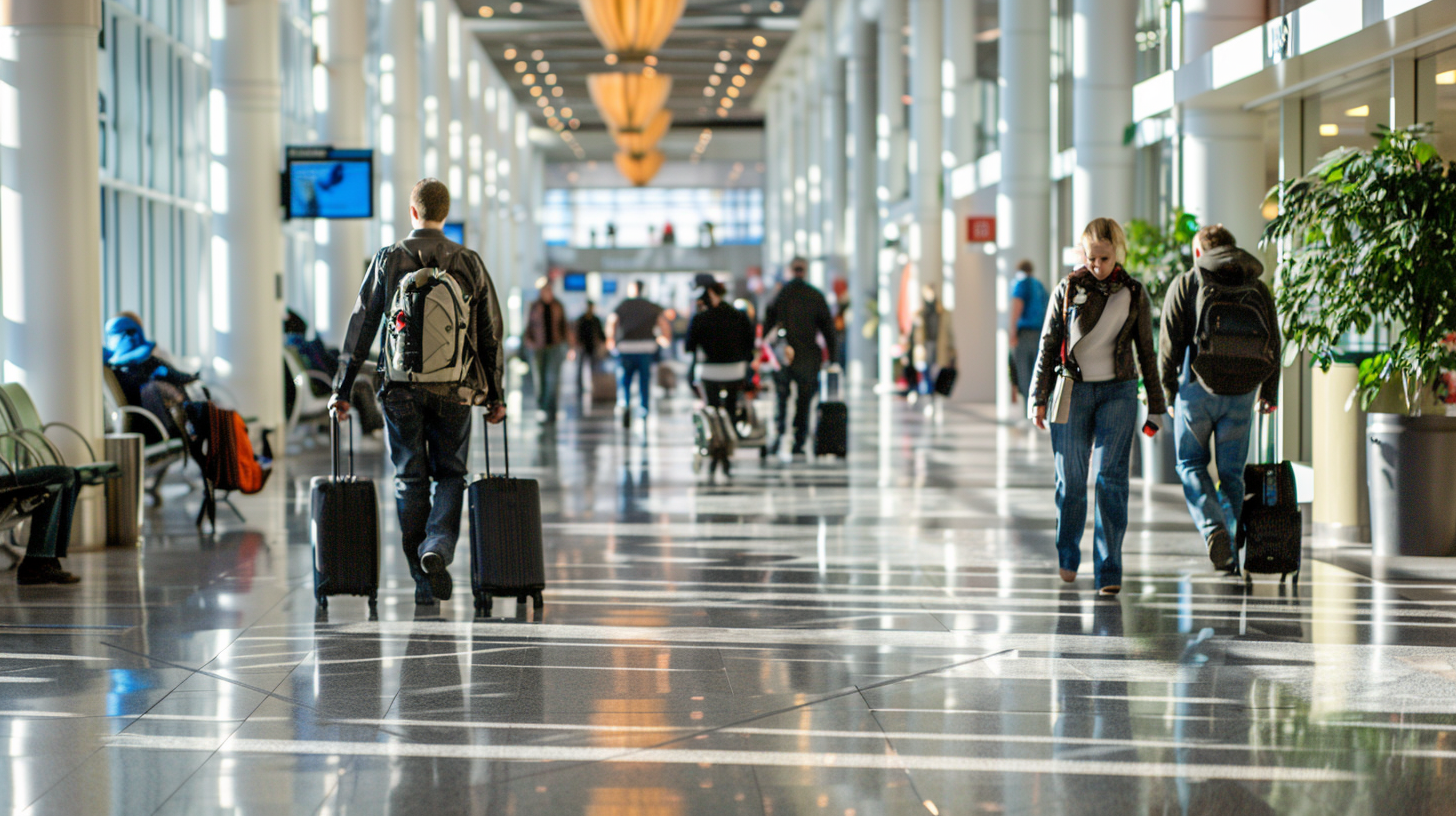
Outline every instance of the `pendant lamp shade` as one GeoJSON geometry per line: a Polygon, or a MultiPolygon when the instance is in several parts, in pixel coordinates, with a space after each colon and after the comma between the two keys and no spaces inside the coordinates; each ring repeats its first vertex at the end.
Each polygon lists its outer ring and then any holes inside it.
{"type": "Polygon", "coordinates": [[[656,51],[667,38],[683,14],[686,0],[580,0],[582,12],[592,31],[607,50],[628,61],[640,60],[656,51]]]}
{"type": "Polygon", "coordinates": [[[615,156],[615,162],[618,169],[634,186],[642,187],[647,185],[661,169],[665,160],[664,154],[660,151],[654,149],[649,151],[641,157],[636,157],[624,152],[618,152],[615,156]]]}
{"type": "Polygon", "coordinates": [[[656,147],[671,126],[672,116],[671,111],[661,110],[651,118],[643,129],[637,132],[614,130],[613,136],[619,149],[634,157],[641,157],[656,147]]]}
{"type": "Polygon", "coordinates": [[[664,106],[671,92],[672,78],[662,74],[599,73],[588,75],[588,88],[593,102],[610,128],[616,131],[640,132],[664,106]]]}

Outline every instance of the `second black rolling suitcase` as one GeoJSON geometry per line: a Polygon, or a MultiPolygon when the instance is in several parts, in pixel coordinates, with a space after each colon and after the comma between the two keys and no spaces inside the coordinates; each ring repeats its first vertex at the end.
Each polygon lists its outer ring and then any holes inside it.
{"type": "Polygon", "coordinates": [[[332,475],[315,477],[311,481],[311,517],[310,536],[313,550],[315,596],[320,609],[327,609],[328,596],[346,594],[368,597],[371,618],[377,611],[377,597],[379,582],[379,519],[377,497],[372,479],[354,476],[352,433],[349,444],[349,475],[340,475],[339,422],[331,419],[331,449],[332,475]]]}
{"type": "Polygon", "coordinates": [[[846,403],[842,401],[842,371],[835,365],[820,373],[820,394],[814,436],[814,456],[834,456],[846,458],[848,450],[848,413],[846,403]]]}
{"type": "Polygon", "coordinates": [[[468,486],[472,561],[471,573],[476,612],[489,617],[495,596],[515,596],[522,605],[528,596],[534,599],[535,609],[542,609],[545,580],[539,483],[532,479],[516,479],[509,476],[508,433],[505,444],[505,475],[491,475],[488,441],[489,424],[482,422],[485,441],[486,473],[468,486]]]}
{"type": "Polygon", "coordinates": [[[1267,419],[1259,417],[1260,437],[1269,436],[1267,442],[1261,445],[1263,463],[1246,465],[1244,473],[1244,500],[1238,524],[1236,545],[1245,552],[1243,570],[1246,583],[1252,583],[1252,573],[1279,574],[1282,584],[1289,575],[1297,584],[1302,558],[1302,514],[1299,509],[1292,464],[1287,461],[1275,461],[1273,441],[1266,428],[1267,419]]]}

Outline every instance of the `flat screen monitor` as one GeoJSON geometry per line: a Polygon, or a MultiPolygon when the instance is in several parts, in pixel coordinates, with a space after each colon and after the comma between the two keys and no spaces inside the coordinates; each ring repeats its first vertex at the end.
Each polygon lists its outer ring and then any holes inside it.
{"type": "Polygon", "coordinates": [[[575,272],[569,272],[564,275],[563,280],[563,290],[567,292],[583,292],[587,291],[587,281],[585,273],[575,272]]]}
{"type": "Polygon", "coordinates": [[[287,210],[289,218],[361,219],[372,218],[374,213],[373,150],[341,150],[328,147],[288,147],[287,152],[287,210]]]}
{"type": "Polygon", "coordinates": [[[605,278],[602,282],[602,294],[605,295],[615,294],[618,289],[618,284],[616,280],[611,278],[605,278]]]}
{"type": "Polygon", "coordinates": [[[443,231],[445,235],[449,240],[462,245],[465,243],[465,226],[463,222],[446,222],[443,226],[443,231]]]}

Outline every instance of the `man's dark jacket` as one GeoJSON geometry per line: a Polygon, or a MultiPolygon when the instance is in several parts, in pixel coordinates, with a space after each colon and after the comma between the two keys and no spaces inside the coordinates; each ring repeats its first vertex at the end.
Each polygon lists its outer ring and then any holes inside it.
{"type": "MultiPolygon", "coordinates": [[[[1159,342],[1159,367],[1163,388],[1171,405],[1175,401],[1182,379],[1185,361],[1190,365],[1197,351],[1194,341],[1197,319],[1197,298],[1203,276],[1218,284],[1232,286],[1259,279],[1263,271],[1262,263],[1249,253],[1235,246],[1224,246],[1205,251],[1195,263],[1196,268],[1177,276],[1164,299],[1159,342]]],[[[1281,344],[1278,319],[1272,294],[1264,283],[1257,282],[1267,323],[1273,331],[1269,350],[1272,358],[1279,361],[1281,344]]],[[[1272,406],[1277,404],[1280,369],[1276,366],[1274,371],[1261,385],[1258,396],[1272,406]]]]}
{"type": "MultiPolygon", "coordinates": [[[[442,231],[433,229],[415,229],[401,242],[407,251],[391,246],[381,249],[372,260],[359,291],[358,299],[350,320],[341,352],[339,369],[334,381],[334,394],[348,396],[361,366],[368,356],[384,315],[403,276],[426,266],[445,269],[459,282],[471,305],[470,324],[478,360],[477,375],[483,382],[467,380],[467,384],[484,392],[488,404],[503,402],[502,380],[504,369],[502,334],[503,324],[495,287],[478,253],[448,240],[442,231]]],[[[421,383],[411,386],[441,393],[459,393],[456,387],[431,383],[421,383]]]]}
{"type": "Polygon", "coordinates": [[[817,371],[821,364],[821,354],[815,335],[822,335],[829,360],[836,359],[836,334],[831,313],[824,295],[817,289],[800,278],[791,278],[782,288],[777,296],[765,311],[763,322],[765,342],[772,342],[774,332],[781,328],[785,331],[787,341],[794,353],[790,368],[803,372],[817,371]]]}
{"type": "Polygon", "coordinates": [[[688,326],[685,343],[685,349],[696,356],[698,348],[702,350],[702,363],[734,363],[751,361],[754,355],[755,335],[753,324],[746,314],[725,302],[721,302],[716,306],[708,308],[694,315],[688,326]]]}

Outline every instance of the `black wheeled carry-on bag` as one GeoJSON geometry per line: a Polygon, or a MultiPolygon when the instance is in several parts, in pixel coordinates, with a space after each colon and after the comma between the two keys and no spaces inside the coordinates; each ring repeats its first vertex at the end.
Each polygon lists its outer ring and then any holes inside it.
{"type": "Polygon", "coordinates": [[[1260,441],[1261,463],[1246,465],[1244,473],[1244,501],[1238,524],[1236,545],[1245,552],[1243,568],[1246,585],[1252,583],[1252,573],[1279,574],[1281,584],[1291,575],[1297,585],[1302,555],[1302,515],[1299,509],[1292,465],[1289,461],[1276,461],[1272,434],[1268,430],[1268,419],[1261,415],[1256,421],[1260,441]]]}
{"type": "Polygon", "coordinates": [[[376,613],[379,581],[379,513],[374,483],[371,479],[355,476],[352,435],[349,435],[349,475],[340,475],[340,459],[339,422],[331,418],[331,476],[318,476],[311,479],[311,540],[313,552],[315,597],[320,608],[327,609],[329,595],[361,595],[368,598],[371,615],[376,613]]]}
{"type": "Polygon", "coordinates": [[[472,586],[477,614],[490,616],[494,596],[516,596],[518,603],[523,604],[528,596],[533,597],[536,610],[542,609],[545,580],[539,482],[532,479],[516,479],[509,476],[508,432],[505,436],[505,476],[491,474],[488,439],[490,423],[482,422],[485,441],[486,474],[468,486],[472,556],[472,586]]]}
{"type": "Polygon", "coordinates": [[[842,400],[842,372],[836,364],[820,373],[820,400],[818,405],[814,438],[814,453],[816,457],[828,456],[847,457],[847,431],[848,419],[847,406],[842,400]]]}

